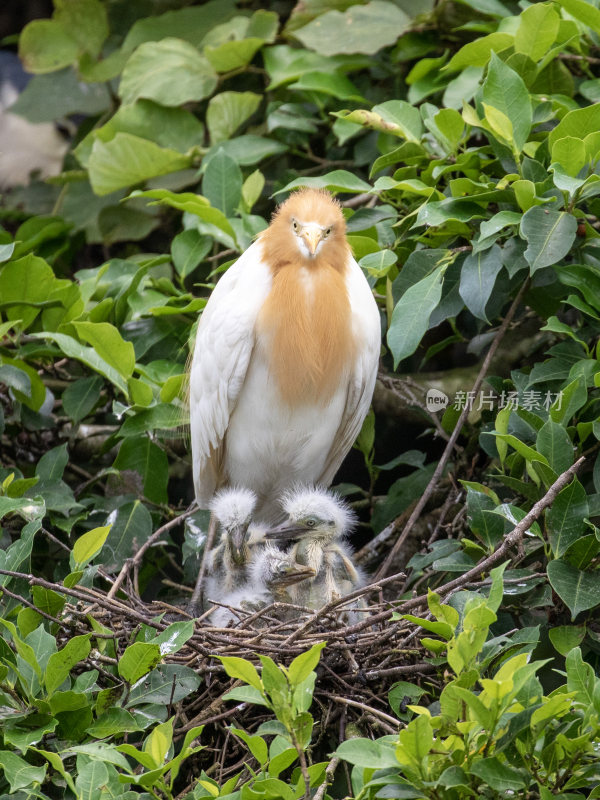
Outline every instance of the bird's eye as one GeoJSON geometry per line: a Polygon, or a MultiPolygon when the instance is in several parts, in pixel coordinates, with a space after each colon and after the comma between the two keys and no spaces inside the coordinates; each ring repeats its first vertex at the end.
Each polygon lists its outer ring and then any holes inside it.
{"type": "Polygon", "coordinates": [[[329,227],[325,230],[325,236],[329,236],[333,228],[329,227]]]}
{"type": "Polygon", "coordinates": [[[299,225],[297,221],[293,220],[293,229],[296,233],[299,229],[299,225]]]}
{"type": "Polygon", "coordinates": [[[314,528],[316,526],[317,522],[315,518],[309,518],[305,520],[305,523],[306,527],[310,528],[314,528]]]}

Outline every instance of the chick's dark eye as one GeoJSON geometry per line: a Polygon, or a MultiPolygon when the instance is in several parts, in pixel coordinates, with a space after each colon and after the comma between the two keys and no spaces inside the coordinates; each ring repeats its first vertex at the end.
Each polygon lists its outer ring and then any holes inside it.
{"type": "Polygon", "coordinates": [[[325,235],[328,236],[329,236],[332,230],[332,228],[330,227],[325,230],[325,235]]]}
{"type": "Polygon", "coordinates": [[[298,223],[294,220],[293,223],[293,230],[297,232],[299,228],[299,227],[298,223]]]}

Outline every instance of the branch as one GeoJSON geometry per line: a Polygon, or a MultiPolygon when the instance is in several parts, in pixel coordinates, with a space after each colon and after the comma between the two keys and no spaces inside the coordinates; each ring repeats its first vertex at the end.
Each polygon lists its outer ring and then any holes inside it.
{"type": "Polygon", "coordinates": [[[329,763],[325,771],[325,775],[324,780],[313,796],[313,800],[322,800],[325,796],[327,788],[333,781],[335,771],[340,761],[339,757],[333,757],[329,763]]]}
{"type": "MultiPolygon", "coordinates": [[[[419,518],[427,502],[433,493],[441,477],[450,457],[463,426],[471,410],[468,403],[462,411],[433,475],[415,507],[402,532],[394,544],[388,555],[375,576],[375,581],[385,576],[395,557],[419,518]]],[[[529,285],[529,278],[522,285],[511,305],[496,335],[484,360],[472,388],[473,396],[477,395],[486,375],[492,360],[505,334],[526,289],[529,285]]]]}

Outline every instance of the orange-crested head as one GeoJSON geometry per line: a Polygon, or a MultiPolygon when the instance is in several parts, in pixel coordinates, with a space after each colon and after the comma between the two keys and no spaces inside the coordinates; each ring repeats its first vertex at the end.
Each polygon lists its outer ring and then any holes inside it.
{"type": "Polygon", "coordinates": [[[340,205],[327,190],[304,189],[295,192],[278,207],[268,228],[260,238],[265,245],[264,254],[271,266],[276,269],[286,264],[295,263],[307,266],[316,265],[324,262],[343,272],[349,253],[349,248],[345,236],[346,226],[340,205]]]}

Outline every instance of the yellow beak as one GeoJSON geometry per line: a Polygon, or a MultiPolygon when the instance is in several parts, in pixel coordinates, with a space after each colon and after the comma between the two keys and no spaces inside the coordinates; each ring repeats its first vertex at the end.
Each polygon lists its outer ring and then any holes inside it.
{"type": "Polygon", "coordinates": [[[302,234],[311,255],[315,254],[317,247],[323,236],[323,231],[319,226],[311,225],[312,226],[307,226],[302,230],[302,234]]]}

